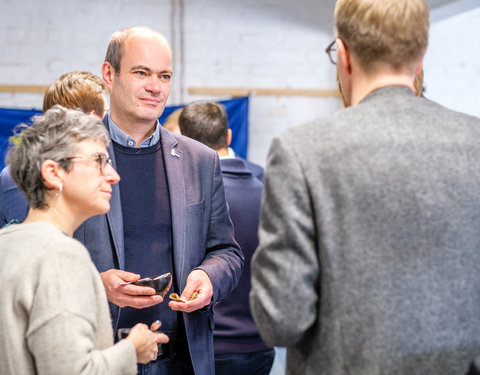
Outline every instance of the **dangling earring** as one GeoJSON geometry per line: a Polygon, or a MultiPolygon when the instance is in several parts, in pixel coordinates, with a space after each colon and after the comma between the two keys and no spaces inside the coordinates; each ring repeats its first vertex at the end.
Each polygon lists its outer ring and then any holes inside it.
{"type": "Polygon", "coordinates": [[[63,186],[61,182],[58,188],[58,192],[56,192],[55,196],[58,197],[62,194],[63,190],[63,186]]]}

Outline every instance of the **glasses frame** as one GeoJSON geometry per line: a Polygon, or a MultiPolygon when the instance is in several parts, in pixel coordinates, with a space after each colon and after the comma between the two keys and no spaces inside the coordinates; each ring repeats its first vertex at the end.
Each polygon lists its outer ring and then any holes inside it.
{"type": "Polygon", "coordinates": [[[337,65],[336,56],[337,49],[336,48],[336,42],[337,38],[335,38],[327,47],[325,50],[325,51],[328,55],[330,60],[333,65],[337,65]],[[331,54],[335,53],[335,55],[333,55],[331,54]]]}
{"type": "Polygon", "coordinates": [[[95,153],[89,156],[85,155],[76,155],[62,159],[62,160],[66,161],[77,160],[75,159],[84,160],[91,160],[96,162],[99,168],[101,176],[102,175],[104,175],[104,172],[107,165],[108,164],[113,167],[112,161],[108,154],[102,153],[95,153]]]}

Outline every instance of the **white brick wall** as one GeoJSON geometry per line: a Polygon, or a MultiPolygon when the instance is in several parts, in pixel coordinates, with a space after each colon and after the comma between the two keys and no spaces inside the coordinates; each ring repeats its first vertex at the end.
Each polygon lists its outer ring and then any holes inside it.
{"type": "MultiPolygon", "coordinates": [[[[336,87],[334,69],[323,50],[332,38],[331,11],[323,11],[316,0],[293,1],[289,0],[184,0],[183,25],[180,16],[180,0],[68,0],[23,1],[11,0],[0,0],[0,84],[49,84],[65,71],[86,70],[99,74],[109,36],[116,29],[137,24],[147,25],[164,33],[174,45],[176,75],[169,104],[180,104],[203,98],[225,99],[221,97],[187,95],[188,87],[240,87],[332,89],[336,87]],[[184,56],[179,47],[183,29],[184,56]]],[[[451,107],[480,116],[480,107],[477,103],[480,93],[480,22],[480,7],[452,18],[439,21],[432,25],[430,46],[425,63],[427,96],[451,107]]],[[[251,96],[250,117],[250,159],[263,165],[272,137],[282,130],[328,114],[340,108],[340,101],[336,98],[251,96]]],[[[0,93],[0,107],[42,108],[42,94],[0,93]]],[[[335,0],[329,0],[330,7],[335,0]]]]}
{"type": "MultiPolygon", "coordinates": [[[[193,87],[298,88],[320,89],[336,87],[334,69],[323,50],[331,40],[331,25],[325,24],[312,27],[310,17],[318,11],[314,2],[299,3],[288,0],[266,1],[227,1],[221,5],[211,0],[190,2],[186,12],[187,35],[193,29],[186,39],[185,57],[186,69],[186,87],[193,87]]],[[[269,145],[273,136],[285,128],[308,121],[331,112],[340,107],[339,100],[330,98],[294,97],[273,97],[252,95],[251,99],[250,116],[250,138],[249,159],[260,164],[264,164],[269,145]]],[[[201,97],[190,95],[185,98],[187,102],[201,97]]]]}
{"type": "Polygon", "coordinates": [[[426,96],[445,105],[449,108],[480,117],[480,1],[478,8],[457,15],[453,17],[438,21],[431,25],[429,47],[424,61],[426,96]]]}
{"type": "MultiPolygon", "coordinates": [[[[104,1],[88,0],[47,0],[43,1],[29,0],[24,1],[8,0],[0,0],[0,84],[29,84],[48,85],[65,72],[75,70],[87,70],[99,75],[108,40],[112,32],[119,28],[130,26],[136,24],[143,24],[155,28],[169,36],[170,1],[152,1],[108,0],[104,1]]],[[[42,95],[0,94],[0,107],[41,107],[42,95]]]]}

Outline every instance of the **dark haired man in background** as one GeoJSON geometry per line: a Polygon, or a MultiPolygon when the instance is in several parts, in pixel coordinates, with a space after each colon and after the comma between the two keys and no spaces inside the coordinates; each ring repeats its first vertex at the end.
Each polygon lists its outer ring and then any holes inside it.
{"type": "Polygon", "coordinates": [[[274,349],[265,345],[253,320],[249,306],[250,276],[250,260],[258,244],[258,224],[263,184],[256,178],[243,159],[229,155],[228,147],[231,141],[231,131],[228,127],[227,114],[223,105],[215,102],[199,101],[187,105],[183,110],[179,119],[181,134],[201,142],[218,152],[225,187],[226,197],[235,231],[235,237],[241,247],[245,257],[245,267],[237,288],[227,297],[215,305],[214,349],[215,355],[215,375],[268,375],[272,366],[274,357],[274,349]]]}

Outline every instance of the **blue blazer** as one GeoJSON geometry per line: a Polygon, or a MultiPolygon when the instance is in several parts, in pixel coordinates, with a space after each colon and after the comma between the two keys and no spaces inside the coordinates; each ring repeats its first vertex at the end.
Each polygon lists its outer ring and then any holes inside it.
{"type": "Polygon", "coordinates": [[[260,181],[263,183],[264,181],[264,169],[260,166],[245,159],[243,159],[239,157],[237,157],[237,158],[242,160],[244,163],[247,169],[251,171],[254,177],[255,177],[260,181]]]}
{"type": "Polygon", "coordinates": [[[18,220],[23,221],[27,215],[28,209],[28,203],[24,193],[18,187],[13,180],[10,174],[10,167],[6,166],[0,173],[0,228],[12,220],[18,220]]]}
{"type": "MultiPolygon", "coordinates": [[[[214,349],[215,354],[253,352],[267,349],[261,338],[250,311],[249,300],[249,294],[251,286],[250,262],[258,244],[258,229],[263,185],[244,159],[236,157],[220,160],[227,201],[235,231],[235,237],[241,247],[245,257],[244,271],[236,288],[231,294],[216,305],[215,310],[214,349]]],[[[263,169],[257,166],[262,173],[263,169]]]]}
{"type": "MultiPolygon", "coordinates": [[[[198,311],[183,314],[187,338],[193,366],[196,374],[214,374],[213,339],[213,304],[227,296],[236,287],[243,269],[244,256],[234,238],[233,229],[227,207],[219,160],[216,152],[196,141],[167,131],[162,126],[160,132],[171,203],[174,275],[180,290],[184,289],[188,275],[195,268],[204,270],[209,276],[213,286],[214,293],[211,305],[198,311]]],[[[122,213],[119,184],[113,186],[110,211],[105,215],[101,215],[89,218],[73,235],[86,246],[99,272],[114,268],[124,269],[124,239],[122,213]]],[[[23,219],[24,217],[8,217],[16,212],[9,207],[0,206],[0,218],[7,221],[13,218],[23,219]],[[9,211],[3,213],[5,207],[9,211]]],[[[116,332],[120,310],[118,306],[110,304],[114,328],[116,332]]],[[[2,182],[11,178],[6,168],[0,176],[1,195],[5,195],[4,186],[12,187],[2,182]]],[[[25,206],[25,197],[17,193],[18,206],[25,206]]],[[[112,144],[108,150],[115,168],[115,157],[112,144]]]]}

